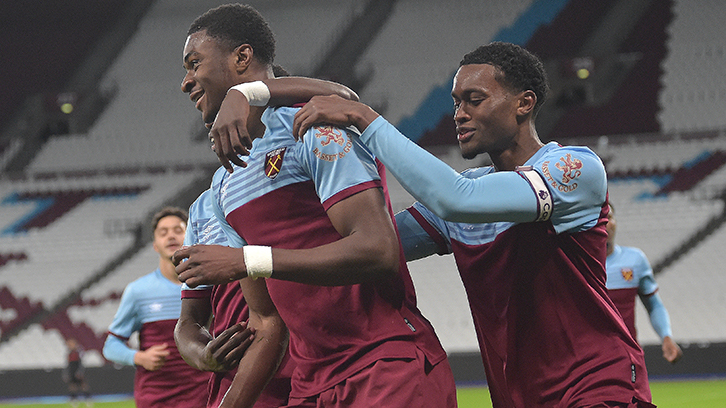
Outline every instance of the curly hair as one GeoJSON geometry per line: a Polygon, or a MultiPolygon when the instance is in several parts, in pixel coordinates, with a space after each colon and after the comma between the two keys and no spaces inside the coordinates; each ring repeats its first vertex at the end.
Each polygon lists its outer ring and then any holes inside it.
{"type": "Polygon", "coordinates": [[[543,63],[538,57],[525,49],[515,44],[503,42],[493,42],[486,45],[481,46],[465,55],[461,61],[459,66],[474,64],[488,64],[497,68],[503,74],[495,79],[502,85],[515,92],[530,90],[534,92],[537,98],[533,113],[534,117],[546,99],[549,88],[547,76],[543,63]]]}
{"type": "Polygon", "coordinates": [[[256,10],[250,6],[239,4],[225,4],[209,10],[195,19],[188,30],[187,36],[206,29],[206,34],[218,40],[231,51],[242,44],[249,44],[253,49],[255,58],[260,62],[267,65],[273,65],[275,54],[275,37],[265,18],[256,10]]]}

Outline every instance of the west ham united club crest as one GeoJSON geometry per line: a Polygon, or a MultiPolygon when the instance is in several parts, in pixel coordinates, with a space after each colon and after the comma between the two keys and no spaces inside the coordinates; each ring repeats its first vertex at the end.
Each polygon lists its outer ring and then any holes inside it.
{"type": "Polygon", "coordinates": [[[621,271],[622,277],[623,277],[625,281],[632,281],[633,279],[633,270],[629,268],[622,268],[621,271]]]}
{"type": "Polygon", "coordinates": [[[264,171],[266,176],[271,179],[275,179],[279,173],[281,169],[283,161],[284,154],[286,150],[286,146],[281,148],[275,149],[267,153],[265,157],[265,162],[264,171]]]}

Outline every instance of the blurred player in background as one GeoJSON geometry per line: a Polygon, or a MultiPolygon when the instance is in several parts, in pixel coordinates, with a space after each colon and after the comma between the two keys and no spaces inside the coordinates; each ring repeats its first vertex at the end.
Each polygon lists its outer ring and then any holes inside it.
{"type": "MultiPolygon", "coordinates": [[[[188,259],[177,266],[179,277],[191,287],[201,284],[220,284],[249,276],[265,284],[290,333],[290,353],[295,363],[288,407],[372,407],[455,406],[455,386],[446,355],[431,327],[416,308],[412,282],[405,265],[381,179],[374,158],[343,129],[329,127],[310,131],[307,144],[296,143],[292,135],[292,120],[297,108],[250,108],[245,128],[255,138],[246,167],[230,167],[231,173],[220,168],[212,181],[213,209],[233,248],[211,245],[197,245],[177,251],[174,260],[188,259]]],[[[271,79],[275,39],[263,17],[252,8],[239,5],[226,5],[209,11],[192,24],[184,51],[184,65],[188,71],[181,85],[201,112],[205,124],[212,125],[228,90],[237,84],[258,86],[257,81],[271,79]]],[[[215,138],[215,149],[223,148],[215,138]]]]}
{"type": "Polygon", "coordinates": [[[480,47],[463,57],[455,77],[452,92],[457,139],[464,158],[470,159],[487,152],[495,166],[472,169],[460,174],[401,134],[397,129],[366,105],[333,97],[315,97],[296,114],[294,131],[299,138],[314,124],[353,125],[363,132],[360,138],[419,202],[396,217],[408,260],[436,254],[453,253],[468,296],[494,407],[652,407],[643,352],[630,334],[609,297],[605,284],[607,179],[601,160],[585,147],[563,147],[554,142],[542,144],[535,128],[535,117],[549,90],[543,64],[538,58],[517,45],[497,42],[480,47]]]}
{"type": "Polygon", "coordinates": [[[134,396],[137,408],[162,407],[204,407],[207,400],[207,381],[210,374],[191,367],[181,358],[174,342],[174,328],[180,313],[181,301],[181,285],[171,261],[172,254],[183,245],[188,213],[180,208],[166,207],[154,215],[152,222],[153,234],[153,248],[159,255],[159,265],[156,270],[128,284],[123,293],[118,310],[111,325],[103,350],[104,358],[119,364],[135,366],[134,396]],[[139,334],[139,350],[132,349],[126,343],[135,331],[139,334]]]}
{"type": "Polygon", "coordinates": [[[78,407],[78,398],[79,394],[83,396],[87,406],[91,407],[90,392],[90,388],[85,378],[85,368],[82,361],[84,351],[75,338],[69,338],[65,340],[68,349],[67,364],[62,374],[63,379],[68,387],[70,400],[70,404],[74,407],[78,407]]]}
{"type": "Polygon", "coordinates": [[[658,293],[658,287],[650,263],[641,249],[633,247],[625,247],[615,244],[615,238],[617,225],[613,205],[609,203],[610,209],[608,216],[607,233],[608,231],[606,268],[607,272],[607,286],[611,298],[617,307],[633,337],[637,339],[635,323],[635,298],[638,296],[648,312],[653,329],[661,337],[663,357],[670,363],[676,363],[682,356],[682,350],[672,338],[672,333],[669,315],[658,293]]]}

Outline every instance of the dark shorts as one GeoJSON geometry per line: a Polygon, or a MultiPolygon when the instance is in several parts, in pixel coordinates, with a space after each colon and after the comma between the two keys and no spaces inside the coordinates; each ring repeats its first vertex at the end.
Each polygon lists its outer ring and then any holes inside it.
{"type": "Polygon", "coordinates": [[[291,398],[285,408],[344,408],[399,407],[403,408],[418,407],[455,408],[457,404],[455,383],[451,369],[446,359],[435,365],[431,365],[419,349],[415,359],[393,359],[379,360],[340,383],[316,396],[307,398],[291,398]]]}

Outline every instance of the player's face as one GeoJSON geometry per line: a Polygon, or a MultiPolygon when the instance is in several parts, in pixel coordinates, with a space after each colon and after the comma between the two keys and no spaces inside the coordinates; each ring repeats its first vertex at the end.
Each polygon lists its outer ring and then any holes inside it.
{"type": "Polygon", "coordinates": [[[617,225],[613,212],[611,207],[607,216],[608,222],[606,228],[608,234],[607,243],[609,247],[614,243],[617,225]]]}
{"type": "Polygon", "coordinates": [[[501,152],[511,147],[518,128],[517,117],[518,95],[512,93],[495,80],[497,74],[501,75],[500,71],[492,65],[486,64],[471,64],[460,67],[454,79],[452,93],[455,109],[454,119],[457,127],[457,137],[463,158],[470,159],[481,153],[496,153],[501,152]]]}
{"type": "Polygon", "coordinates": [[[183,65],[186,71],[181,87],[182,92],[187,93],[197,109],[201,111],[204,122],[208,127],[213,123],[228,89],[236,83],[234,79],[234,53],[224,50],[216,39],[207,35],[205,30],[190,35],[187,39],[183,54],[183,65]]]}
{"type": "Polygon", "coordinates": [[[154,231],[154,238],[153,245],[154,249],[161,257],[170,259],[174,252],[182,247],[184,240],[186,228],[185,222],[177,216],[170,215],[160,219],[154,231]]]}

